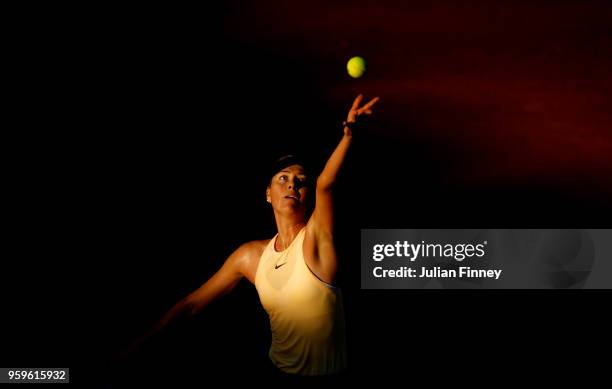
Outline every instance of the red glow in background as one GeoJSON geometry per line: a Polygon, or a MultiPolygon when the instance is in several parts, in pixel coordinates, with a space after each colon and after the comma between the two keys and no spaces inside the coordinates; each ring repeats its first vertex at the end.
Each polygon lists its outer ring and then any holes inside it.
{"type": "Polygon", "coordinates": [[[444,180],[466,184],[522,184],[535,183],[600,193],[611,191],[612,151],[612,8],[609,2],[543,1],[524,3],[475,1],[461,2],[440,1],[426,2],[377,1],[334,2],[315,1],[297,6],[291,2],[252,2],[231,8],[225,21],[226,34],[252,47],[280,52],[307,62],[307,71],[320,81],[329,101],[341,106],[352,92],[381,95],[379,131],[384,135],[409,143],[412,137],[425,139],[440,147],[449,162],[444,173],[444,180]],[[362,55],[368,63],[368,73],[359,80],[350,79],[344,70],[345,61],[353,55],[362,55]]]}

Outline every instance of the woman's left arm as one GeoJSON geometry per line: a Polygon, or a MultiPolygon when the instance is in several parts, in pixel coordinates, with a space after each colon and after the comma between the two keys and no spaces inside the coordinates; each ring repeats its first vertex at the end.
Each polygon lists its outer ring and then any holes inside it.
{"type": "Polygon", "coordinates": [[[348,114],[343,137],[328,160],[316,183],[316,199],[315,208],[312,217],[318,243],[324,240],[331,240],[333,236],[333,212],[332,189],[352,141],[353,134],[350,125],[356,121],[357,117],[363,114],[370,115],[372,112],[371,107],[379,100],[378,96],[359,108],[359,106],[364,96],[359,95],[354,101],[348,114]]]}

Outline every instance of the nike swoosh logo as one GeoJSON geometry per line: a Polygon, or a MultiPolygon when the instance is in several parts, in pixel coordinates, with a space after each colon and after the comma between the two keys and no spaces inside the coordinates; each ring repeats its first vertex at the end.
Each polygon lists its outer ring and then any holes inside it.
{"type": "Polygon", "coordinates": [[[277,269],[286,264],[288,262],[285,262],[279,265],[277,265],[276,264],[275,269],[277,269]]]}

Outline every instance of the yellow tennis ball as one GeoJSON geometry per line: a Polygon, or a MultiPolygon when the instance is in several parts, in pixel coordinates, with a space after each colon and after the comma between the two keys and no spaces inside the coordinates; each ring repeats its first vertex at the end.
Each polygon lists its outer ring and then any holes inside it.
{"type": "Polygon", "coordinates": [[[366,62],[362,57],[356,56],[350,59],[347,64],[347,69],[350,76],[354,78],[358,78],[362,76],[365,72],[366,68],[366,62]]]}

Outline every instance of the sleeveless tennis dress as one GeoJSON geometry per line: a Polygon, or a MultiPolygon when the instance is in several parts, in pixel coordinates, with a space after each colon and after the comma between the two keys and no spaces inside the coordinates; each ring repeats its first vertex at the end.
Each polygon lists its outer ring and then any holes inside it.
{"type": "Polygon", "coordinates": [[[269,352],[269,357],[276,366],[284,372],[303,375],[319,375],[336,373],[346,368],[347,363],[346,352],[344,315],[341,293],[339,289],[322,281],[313,274],[306,264],[303,254],[303,243],[305,232],[304,227],[287,249],[278,253],[274,247],[277,236],[272,239],[266,247],[260,259],[255,278],[255,283],[261,302],[269,317],[272,335],[272,342],[269,352]]]}

